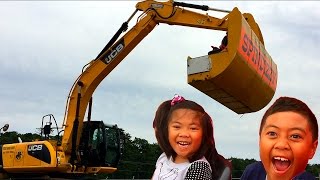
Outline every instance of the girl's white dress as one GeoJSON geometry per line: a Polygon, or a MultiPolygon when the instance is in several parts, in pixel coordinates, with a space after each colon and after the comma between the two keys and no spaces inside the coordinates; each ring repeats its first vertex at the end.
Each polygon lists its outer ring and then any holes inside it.
{"type": "Polygon", "coordinates": [[[209,163],[206,159],[205,157],[191,163],[188,162],[182,163],[177,164],[172,161],[172,157],[168,158],[167,157],[163,152],[158,159],[156,165],[156,170],[155,170],[153,175],[152,180],[170,180],[199,179],[204,179],[204,180],[208,179],[212,179],[212,171],[209,163]]]}

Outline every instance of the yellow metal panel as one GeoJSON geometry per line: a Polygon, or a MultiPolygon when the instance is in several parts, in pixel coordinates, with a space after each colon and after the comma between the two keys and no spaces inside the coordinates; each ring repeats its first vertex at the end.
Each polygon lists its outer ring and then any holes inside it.
{"type": "MultiPolygon", "coordinates": [[[[53,171],[58,168],[56,168],[56,164],[57,162],[55,149],[50,142],[46,141],[33,141],[35,142],[14,143],[16,144],[4,145],[3,148],[3,165],[4,169],[8,172],[17,172],[15,171],[23,172],[46,171],[53,171]],[[32,153],[39,152],[37,153],[41,152],[42,153],[44,148],[48,149],[50,156],[51,161],[50,164],[43,161],[32,156],[32,153]],[[39,148],[41,149],[36,149],[39,148]]],[[[49,154],[42,154],[44,156],[49,154]]]]}
{"type": "Polygon", "coordinates": [[[22,166],[24,165],[24,161],[26,154],[26,148],[25,144],[22,144],[18,143],[20,144],[15,144],[16,146],[15,145],[14,157],[13,166],[22,166]]]}
{"type": "Polygon", "coordinates": [[[12,144],[4,144],[2,148],[2,155],[3,163],[3,167],[9,167],[13,166],[13,163],[15,156],[14,157],[15,151],[15,146],[12,144]]]}

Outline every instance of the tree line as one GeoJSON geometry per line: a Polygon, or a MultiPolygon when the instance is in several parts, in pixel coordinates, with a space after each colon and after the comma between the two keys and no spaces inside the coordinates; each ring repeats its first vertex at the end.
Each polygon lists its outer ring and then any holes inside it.
{"type": "MultiPolygon", "coordinates": [[[[99,175],[99,178],[120,179],[151,179],[154,170],[156,162],[159,156],[162,152],[160,148],[157,143],[149,143],[147,140],[135,137],[133,138],[130,134],[123,131],[123,146],[121,158],[117,168],[119,169],[115,173],[111,174],[103,175],[99,175]]],[[[6,132],[1,135],[0,144],[19,143],[18,137],[20,137],[23,142],[28,142],[33,141],[36,139],[41,139],[40,135],[32,133],[20,134],[14,131],[6,132]]],[[[257,161],[254,159],[244,159],[235,157],[231,157],[229,160],[231,161],[233,169],[232,170],[232,177],[239,178],[242,174],[246,166],[257,161]]],[[[320,169],[320,164],[308,164],[306,170],[318,178],[320,169]]]]}

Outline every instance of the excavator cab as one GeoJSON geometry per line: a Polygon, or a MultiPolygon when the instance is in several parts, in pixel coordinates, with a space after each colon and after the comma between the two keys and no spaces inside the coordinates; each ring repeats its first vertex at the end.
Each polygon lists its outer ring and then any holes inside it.
{"type": "MultiPolygon", "coordinates": [[[[121,148],[121,132],[117,125],[110,125],[106,124],[102,121],[84,121],[83,128],[79,149],[81,160],[81,165],[96,167],[117,167],[120,158],[121,148]]],[[[60,133],[57,127],[50,127],[54,122],[57,126],[57,123],[52,113],[47,115],[43,116],[42,121],[41,132],[40,136],[42,140],[46,140],[55,147],[61,144],[60,133]],[[58,134],[55,139],[55,137],[50,137],[51,132],[56,129],[58,134]]]]}
{"type": "Polygon", "coordinates": [[[120,159],[121,148],[120,133],[120,129],[115,125],[107,125],[102,122],[104,121],[84,121],[84,126],[80,142],[79,150],[82,162],[80,163],[85,166],[98,167],[102,166],[103,167],[117,167],[118,163],[120,159]]]}
{"type": "Polygon", "coordinates": [[[194,87],[222,104],[238,114],[251,113],[259,110],[266,106],[271,100],[275,92],[277,84],[277,67],[273,60],[264,47],[264,41],[259,27],[251,14],[243,14],[235,7],[223,20],[228,20],[227,32],[228,43],[226,48],[217,53],[194,58],[188,57],[187,61],[188,83],[194,87]]]}

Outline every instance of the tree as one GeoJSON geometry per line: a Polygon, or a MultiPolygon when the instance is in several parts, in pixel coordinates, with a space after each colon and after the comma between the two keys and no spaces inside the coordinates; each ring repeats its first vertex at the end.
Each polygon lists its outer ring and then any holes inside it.
{"type": "Polygon", "coordinates": [[[232,177],[241,177],[242,174],[247,165],[251,164],[252,163],[257,161],[253,159],[243,159],[230,157],[232,158],[230,159],[232,164],[232,177]]]}
{"type": "Polygon", "coordinates": [[[4,133],[1,136],[1,144],[5,144],[16,143],[20,142],[18,140],[19,135],[16,131],[12,131],[10,132],[8,131],[4,133]]]}
{"type": "Polygon", "coordinates": [[[135,138],[131,141],[131,135],[127,133],[124,133],[124,149],[119,164],[118,169],[115,173],[108,175],[109,178],[118,179],[126,179],[130,178],[145,179],[151,179],[155,166],[156,161],[161,154],[161,150],[158,144],[149,144],[147,140],[139,138],[135,138]]]}

